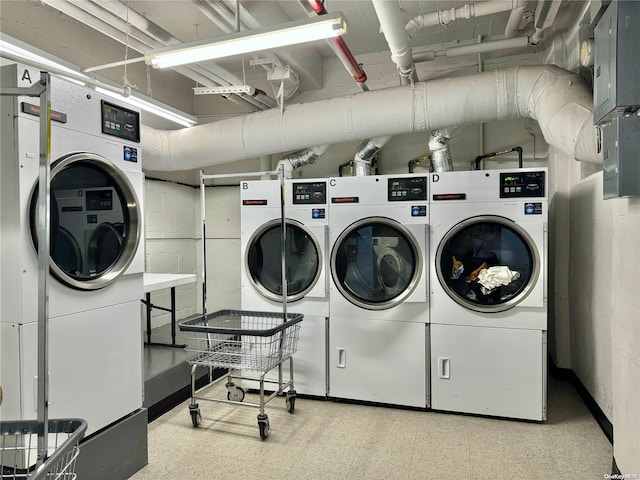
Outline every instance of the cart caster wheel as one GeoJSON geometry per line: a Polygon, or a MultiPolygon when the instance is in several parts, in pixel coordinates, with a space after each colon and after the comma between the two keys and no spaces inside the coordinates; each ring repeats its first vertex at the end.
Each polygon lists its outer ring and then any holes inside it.
{"type": "Polygon", "coordinates": [[[196,412],[191,412],[191,416],[193,427],[198,427],[200,420],[201,422],[201,417],[200,413],[196,412]]]}
{"type": "Polygon", "coordinates": [[[227,386],[228,391],[227,398],[228,400],[237,402],[241,402],[244,400],[245,396],[245,392],[243,388],[234,385],[227,386]]]}
{"type": "Polygon", "coordinates": [[[287,410],[292,415],[295,409],[296,392],[297,391],[294,390],[287,392],[285,401],[287,410]]]}
{"type": "Polygon", "coordinates": [[[266,414],[262,415],[263,414],[259,414],[258,417],[258,423],[260,436],[261,440],[263,440],[267,438],[269,434],[270,428],[268,417],[266,414]]]}
{"type": "Polygon", "coordinates": [[[196,404],[192,406],[189,406],[189,410],[192,421],[193,427],[197,427],[200,422],[202,419],[199,408],[197,404],[196,404]]]}

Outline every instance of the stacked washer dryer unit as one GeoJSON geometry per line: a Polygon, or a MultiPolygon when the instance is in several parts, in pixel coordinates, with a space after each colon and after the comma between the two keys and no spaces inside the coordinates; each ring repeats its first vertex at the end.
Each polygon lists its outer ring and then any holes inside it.
{"type": "Polygon", "coordinates": [[[330,179],[331,210],[330,215],[331,275],[329,341],[329,395],[333,397],[425,408],[429,405],[428,386],[428,237],[429,219],[426,175],[342,177],[330,179]]]}
{"type": "MultiPolygon", "coordinates": [[[[327,179],[285,180],[286,254],[288,312],[303,313],[297,352],[294,356],[294,385],[298,393],[317,396],[326,396],[326,324],[329,314],[327,253],[328,230],[327,179]]],[[[283,312],[281,225],[281,185],[279,179],[241,182],[241,256],[243,263],[241,270],[242,297],[241,301],[243,310],[283,312]]],[[[283,370],[288,373],[288,362],[284,362],[283,370]]],[[[272,380],[276,378],[273,373],[266,377],[272,380]]]]}
{"type": "Polygon", "coordinates": [[[546,415],[546,401],[547,259],[547,171],[543,169],[500,170],[449,172],[431,175],[431,238],[432,254],[430,262],[431,292],[431,387],[433,409],[542,421],[546,415]]]}
{"type": "MultiPolygon", "coordinates": [[[[77,417],[87,419],[89,433],[97,431],[141,408],[143,395],[142,346],[139,303],[143,293],[144,254],[142,237],[142,216],[143,180],[140,161],[139,112],[123,108],[100,96],[94,91],[54,77],[51,84],[51,246],[49,290],[49,417],[54,418],[77,417]]],[[[5,396],[1,416],[8,419],[36,419],[36,403],[38,292],[37,226],[39,157],[39,122],[37,100],[27,97],[2,97],[3,116],[1,177],[2,283],[2,302],[0,309],[2,383],[5,396]]],[[[38,70],[12,65],[1,69],[2,85],[24,87],[40,79],[38,70]]]]}

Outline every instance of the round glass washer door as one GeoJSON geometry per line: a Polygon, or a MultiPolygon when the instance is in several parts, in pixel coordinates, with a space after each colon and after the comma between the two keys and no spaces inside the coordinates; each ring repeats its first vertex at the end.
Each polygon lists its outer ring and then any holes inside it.
{"type": "MultiPolygon", "coordinates": [[[[51,166],[50,183],[50,270],[53,276],[66,285],[79,290],[97,290],[112,283],[125,272],[135,256],[141,234],[139,204],[133,187],[123,172],[107,159],[99,155],[88,153],[73,153],[56,160],[51,166]]],[[[30,221],[32,242],[37,251],[38,181],[31,194],[30,209],[30,221]]]]}
{"type": "MultiPolygon", "coordinates": [[[[246,252],[245,265],[249,279],[260,294],[272,301],[282,302],[283,293],[282,282],[282,230],[281,219],[266,222],[250,238],[246,252]]],[[[302,224],[288,218],[285,222],[286,228],[286,245],[285,254],[287,274],[287,302],[294,302],[301,299],[311,291],[317,282],[321,274],[322,254],[320,246],[314,235],[302,224]]]]}
{"type": "Polygon", "coordinates": [[[535,244],[528,233],[512,220],[498,216],[479,216],[470,218],[456,225],[445,235],[438,246],[435,259],[435,266],[439,281],[449,297],[464,307],[477,312],[490,313],[500,312],[512,308],[526,298],[535,285],[540,273],[540,258],[535,244]]]}
{"type": "Polygon", "coordinates": [[[356,306],[371,310],[381,310],[391,308],[403,302],[415,289],[422,274],[423,257],[420,247],[411,233],[400,223],[384,217],[371,217],[357,221],[344,230],[334,243],[331,259],[331,269],[335,285],[345,298],[356,306]]]}

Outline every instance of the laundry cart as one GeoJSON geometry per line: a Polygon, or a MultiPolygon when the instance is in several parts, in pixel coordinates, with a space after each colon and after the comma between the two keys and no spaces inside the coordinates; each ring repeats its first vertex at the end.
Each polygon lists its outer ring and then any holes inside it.
{"type": "Polygon", "coordinates": [[[205,400],[259,408],[260,412],[257,417],[260,436],[263,440],[269,435],[269,421],[264,405],[277,396],[285,393],[286,406],[289,413],[294,413],[296,395],[293,376],[293,355],[297,350],[302,314],[290,313],[262,312],[238,310],[221,310],[179,323],[179,328],[184,334],[186,345],[185,349],[189,354],[187,361],[192,366],[191,371],[192,399],[189,410],[194,428],[198,426],[201,416],[198,400],[205,400]],[[227,399],[219,399],[196,395],[196,371],[199,366],[228,369],[227,373],[202,389],[208,389],[222,381],[226,381],[227,399]],[[235,384],[234,380],[248,380],[259,381],[259,403],[244,402],[245,392],[241,386],[235,384]],[[278,367],[278,381],[265,379],[265,374],[278,367]],[[289,361],[289,378],[285,383],[282,373],[282,363],[289,361]],[[276,388],[269,396],[265,397],[265,384],[275,384],[276,388]]]}
{"type": "Polygon", "coordinates": [[[48,420],[49,454],[40,466],[36,468],[38,452],[38,420],[8,421],[0,422],[0,478],[15,480],[76,480],[75,466],[79,451],[79,442],[83,437],[87,428],[86,421],[78,419],[48,420]]]}

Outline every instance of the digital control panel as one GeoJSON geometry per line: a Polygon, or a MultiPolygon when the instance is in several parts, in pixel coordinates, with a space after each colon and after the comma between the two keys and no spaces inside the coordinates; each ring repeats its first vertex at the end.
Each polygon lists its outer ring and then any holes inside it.
{"type": "Polygon", "coordinates": [[[427,201],[427,177],[400,177],[398,178],[388,178],[388,201],[427,201]]]}
{"type": "Polygon", "coordinates": [[[292,185],[292,194],[293,204],[300,205],[308,205],[325,204],[327,203],[326,188],[326,182],[294,182],[292,185]]]}
{"type": "Polygon", "coordinates": [[[545,197],[545,171],[531,172],[520,172],[516,171],[507,173],[500,173],[500,198],[545,197]]]}
{"type": "Polygon", "coordinates": [[[127,140],[135,142],[140,142],[140,113],[112,104],[103,100],[101,103],[102,133],[115,136],[127,140]]]}
{"type": "Polygon", "coordinates": [[[113,190],[109,189],[107,190],[87,190],[85,193],[86,211],[96,211],[113,210],[113,190]]]}

